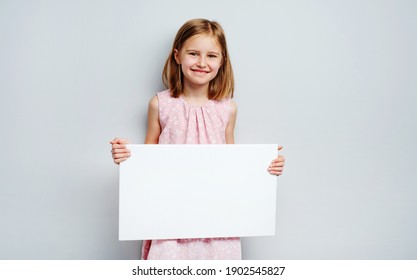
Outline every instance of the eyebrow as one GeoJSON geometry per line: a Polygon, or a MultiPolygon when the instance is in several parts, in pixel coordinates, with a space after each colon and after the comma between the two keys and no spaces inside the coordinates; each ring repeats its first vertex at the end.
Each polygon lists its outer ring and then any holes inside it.
{"type": "MultiPolygon", "coordinates": [[[[185,51],[190,52],[198,52],[199,54],[200,51],[193,49],[188,49],[185,51]]],[[[210,51],[207,53],[212,54],[221,55],[221,53],[213,51],[210,51]]]]}

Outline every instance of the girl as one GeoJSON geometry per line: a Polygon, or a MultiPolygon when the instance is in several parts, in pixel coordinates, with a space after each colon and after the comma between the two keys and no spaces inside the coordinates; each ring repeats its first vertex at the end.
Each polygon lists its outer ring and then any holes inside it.
{"type": "MultiPolygon", "coordinates": [[[[148,109],[148,125],[145,144],[234,144],[234,130],[237,112],[236,104],[232,101],[234,86],[233,74],[223,29],[217,22],[201,19],[194,19],[185,23],[179,30],[175,38],[171,52],[166,62],[163,72],[163,83],[168,89],[151,98],[148,109]]],[[[240,238],[229,238],[180,239],[170,240],[149,240],[143,242],[142,253],[142,259],[241,259],[241,247],[240,238]]],[[[126,147],[127,139],[117,138],[111,141],[114,162],[118,164],[130,157],[130,152],[126,147]]],[[[269,166],[268,171],[273,175],[281,175],[285,159],[279,155],[269,166]]]]}

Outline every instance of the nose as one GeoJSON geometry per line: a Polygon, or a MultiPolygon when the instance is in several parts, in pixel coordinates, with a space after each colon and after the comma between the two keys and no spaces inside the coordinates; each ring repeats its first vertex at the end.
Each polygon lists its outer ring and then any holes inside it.
{"type": "Polygon", "coordinates": [[[200,57],[197,63],[197,66],[202,68],[206,67],[207,63],[206,62],[206,58],[204,56],[200,56],[200,57]]]}

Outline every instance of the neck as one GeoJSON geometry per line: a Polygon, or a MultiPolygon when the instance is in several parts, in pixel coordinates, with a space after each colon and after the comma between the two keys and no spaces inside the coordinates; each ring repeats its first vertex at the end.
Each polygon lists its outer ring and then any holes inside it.
{"type": "Polygon", "coordinates": [[[204,100],[208,100],[208,83],[205,85],[196,85],[184,84],[184,89],[183,93],[184,97],[189,98],[187,99],[204,100]]]}

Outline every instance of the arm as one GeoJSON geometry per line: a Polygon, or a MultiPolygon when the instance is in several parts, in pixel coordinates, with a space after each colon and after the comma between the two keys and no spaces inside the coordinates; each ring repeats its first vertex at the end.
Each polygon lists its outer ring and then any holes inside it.
{"type": "Polygon", "coordinates": [[[232,99],[231,104],[231,110],[228,122],[225,133],[226,133],[226,144],[234,144],[234,130],[236,121],[237,113],[237,106],[236,104],[232,99]]]}
{"type": "Polygon", "coordinates": [[[146,135],[145,144],[158,144],[161,131],[161,129],[159,121],[159,105],[157,96],[153,96],[155,97],[152,97],[149,103],[148,110],[147,134],[146,135]]]}

